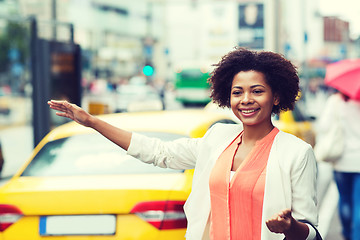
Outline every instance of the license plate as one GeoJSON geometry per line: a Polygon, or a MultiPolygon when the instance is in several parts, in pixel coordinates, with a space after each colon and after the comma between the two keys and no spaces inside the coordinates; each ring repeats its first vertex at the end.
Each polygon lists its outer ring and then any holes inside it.
{"type": "Polygon", "coordinates": [[[41,216],[39,226],[39,232],[41,236],[56,235],[114,235],[116,230],[116,215],[69,215],[67,216],[41,216]]]}

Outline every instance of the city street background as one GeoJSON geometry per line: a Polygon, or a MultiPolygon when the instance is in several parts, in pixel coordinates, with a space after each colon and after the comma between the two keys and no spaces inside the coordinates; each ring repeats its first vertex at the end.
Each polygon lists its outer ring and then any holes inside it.
{"type": "MultiPolygon", "coordinates": [[[[259,50],[268,50],[280,53],[296,65],[300,78],[301,95],[298,105],[316,133],[317,118],[321,115],[326,99],[335,91],[324,84],[327,65],[341,60],[360,57],[360,4],[358,0],[251,0],[139,0],[135,1],[121,0],[64,1],[56,0],[0,0],[0,145],[5,161],[1,174],[0,185],[4,185],[29,157],[35,145],[55,126],[63,124],[66,120],[56,117],[53,111],[49,111],[46,101],[53,99],[66,99],[79,105],[94,114],[141,110],[174,110],[188,108],[202,108],[209,100],[209,87],[206,81],[213,67],[227,52],[238,46],[259,50]],[[139,93],[141,88],[142,95],[136,104],[131,103],[130,93],[139,93]]],[[[333,179],[331,166],[325,163],[319,163],[318,195],[319,199],[319,230],[326,240],[341,240],[341,226],[337,212],[338,192],[333,179]]]]}

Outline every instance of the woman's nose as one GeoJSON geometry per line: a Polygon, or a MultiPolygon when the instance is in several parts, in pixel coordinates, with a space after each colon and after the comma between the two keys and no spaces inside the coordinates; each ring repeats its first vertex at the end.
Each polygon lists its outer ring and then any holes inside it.
{"type": "Polygon", "coordinates": [[[241,101],[242,104],[246,104],[251,102],[251,97],[249,93],[245,93],[244,92],[243,97],[241,101]]]}

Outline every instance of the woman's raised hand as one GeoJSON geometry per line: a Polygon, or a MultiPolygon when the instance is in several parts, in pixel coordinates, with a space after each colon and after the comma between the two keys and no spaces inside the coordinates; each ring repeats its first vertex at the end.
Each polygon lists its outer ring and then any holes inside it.
{"type": "Polygon", "coordinates": [[[125,150],[127,150],[130,144],[132,133],[128,131],[118,128],[90,114],[78,106],[70,103],[66,101],[50,100],[52,101],[48,101],[50,108],[56,110],[56,115],[69,118],[82,125],[88,127],[90,127],[97,131],[110,140],[125,150]]]}
{"type": "Polygon", "coordinates": [[[72,104],[65,100],[51,100],[47,102],[51,109],[53,109],[60,112],[56,112],[56,115],[63,117],[66,117],[73,120],[78,123],[84,126],[89,127],[91,126],[91,122],[92,116],[87,112],[75,104],[72,104]]]}

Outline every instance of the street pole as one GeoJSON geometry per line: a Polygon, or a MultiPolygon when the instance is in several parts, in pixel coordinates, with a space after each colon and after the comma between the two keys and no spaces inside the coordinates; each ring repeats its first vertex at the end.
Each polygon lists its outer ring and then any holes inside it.
{"type": "Polygon", "coordinates": [[[42,73],[41,69],[47,66],[39,66],[42,58],[43,56],[43,51],[41,51],[39,47],[40,41],[37,34],[37,21],[35,17],[30,17],[30,42],[31,78],[33,89],[32,95],[33,117],[33,126],[34,148],[38,144],[45,135],[49,132],[50,128],[50,112],[46,102],[48,100],[48,80],[42,73]]]}

